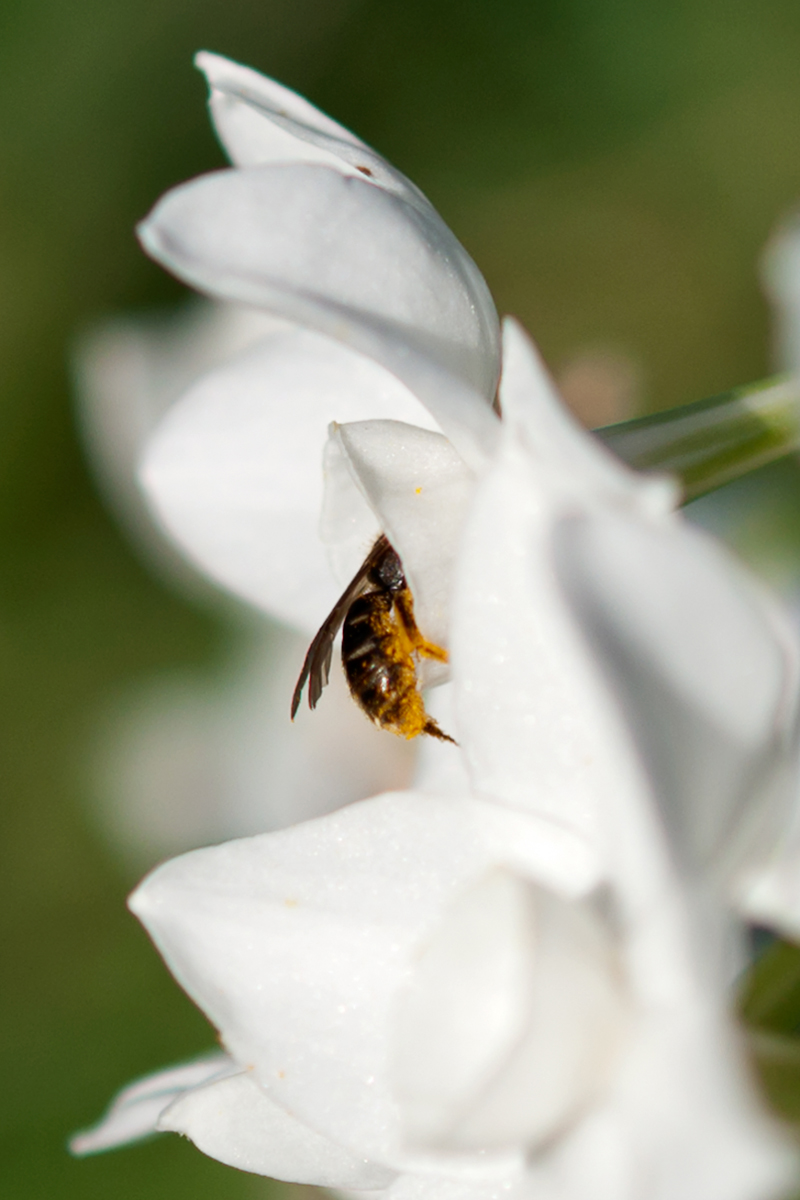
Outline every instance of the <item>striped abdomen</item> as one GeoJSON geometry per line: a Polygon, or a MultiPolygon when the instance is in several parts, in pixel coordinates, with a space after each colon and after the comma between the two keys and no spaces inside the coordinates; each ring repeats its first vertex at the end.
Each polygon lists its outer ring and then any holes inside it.
{"type": "Polygon", "coordinates": [[[367,715],[377,724],[384,728],[407,737],[414,736],[425,728],[427,719],[422,699],[416,685],[416,670],[408,637],[393,613],[394,599],[388,592],[374,591],[357,598],[351,606],[343,624],[342,643],[342,661],[352,694],[367,715]]]}

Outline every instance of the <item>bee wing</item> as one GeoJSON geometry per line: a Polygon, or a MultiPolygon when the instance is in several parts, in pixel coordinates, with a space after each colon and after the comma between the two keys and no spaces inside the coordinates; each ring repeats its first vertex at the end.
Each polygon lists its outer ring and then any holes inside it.
{"type": "Polygon", "coordinates": [[[339,599],[311,643],[293,694],[290,718],[294,719],[300,703],[304,686],[309,681],[308,699],[310,708],[314,709],[329,679],[334,639],[344,621],[350,606],[363,590],[370,572],[391,546],[385,536],[381,535],[376,541],[364,562],[339,599]]]}

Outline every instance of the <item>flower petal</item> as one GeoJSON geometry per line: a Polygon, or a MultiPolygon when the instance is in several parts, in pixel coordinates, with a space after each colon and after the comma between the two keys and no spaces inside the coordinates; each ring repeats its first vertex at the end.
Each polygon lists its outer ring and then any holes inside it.
{"type": "MultiPolygon", "coordinates": [[[[518,362],[536,382],[543,421],[537,425],[526,417],[524,388],[507,404],[502,450],[480,486],[468,523],[457,587],[451,650],[461,739],[478,789],[505,802],[559,818],[595,842],[606,866],[610,902],[617,917],[624,968],[640,1017],[606,1097],[531,1166],[531,1187],[555,1186],[558,1194],[607,1198],[651,1196],[680,1200],[752,1198],[779,1190],[791,1171],[791,1156],[777,1131],[765,1120],[743,1074],[721,1010],[723,918],[713,897],[687,909],[658,816],[654,766],[636,741],[606,662],[587,635],[577,605],[570,602],[558,568],[561,532],[568,521],[626,521],[657,538],[680,525],[669,510],[670,489],[656,482],[630,480],[565,419],[554,421],[540,371],[520,354],[518,362]],[[537,449],[549,440],[555,452],[551,461],[537,449]]],[[[661,744],[670,743],[672,729],[661,727],[661,744]]]]}
{"type": "Polygon", "coordinates": [[[217,134],[233,164],[240,168],[274,163],[313,163],[331,166],[344,175],[354,176],[402,197],[419,207],[432,211],[432,206],[412,183],[353,134],[294,92],[262,74],[215,54],[200,52],[194,62],[205,75],[210,87],[209,106],[217,134]]]}
{"type": "MultiPolygon", "coordinates": [[[[351,479],[375,514],[379,525],[399,555],[414,597],[416,618],[426,639],[446,648],[455,562],[460,545],[462,525],[475,487],[475,477],[443,435],[398,421],[374,420],[335,426],[325,459],[328,466],[336,449],[346,458],[351,479]]],[[[330,477],[342,487],[346,477],[342,472],[332,472],[330,477]]],[[[327,488],[326,503],[329,507],[334,503],[327,488]]]]}
{"type": "MultiPolygon", "coordinates": [[[[739,882],[738,899],[740,909],[753,923],[778,930],[791,941],[800,942],[800,828],[796,810],[787,832],[773,854],[761,866],[745,874],[739,882]]],[[[794,777],[796,784],[797,774],[795,770],[794,777]]]]}
{"type": "Polygon", "coordinates": [[[196,852],[165,864],[145,881],[131,899],[131,907],[145,924],[178,980],[218,1027],[236,1060],[253,1065],[258,1081],[275,1100],[325,1136],[371,1159],[395,1163],[402,1156],[397,1113],[386,1074],[388,1013],[410,953],[456,890],[500,862],[570,894],[584,890],[594,882],[594,863],[580,842],[543,823],[475,801],[402,793],[357,804],[332,815],[274,834],[196,852]]]}
{"type": "Polygon", "coordinates": [[[352,1155],[294,1118],[266,1095],[249,1073],[239,1073],[204,1087],[196,1088],[179,1095],[160,1117],[158,1129],[186,1134],[203,1153],[239,1169],[278,1179],[307,1184],[339,1188],[376,1189],[387,1187],[395,1177],[393,1172],[352,1155]]]}
{"type": "Polygon", "coordinates": [[[674,508],[679,500],[679,488],[668,476],[646,475],[634,471],[615,456],[597,439],[589,435],[563,403],[534,344],[516,320],[506,317],[503,323],[503,374],[499,391],[505,428],[517,437],[536,464],[536,469],[560,478],[571,492],[630,505],[643,512],[660,513],[674,508]]]}
{"type": "Polygon", "coordinates": [[[225,1077],[241,1070],[228,1055],[217,1051],[198,1059],[154,1073],[134,1082],[118,1094],[103,1119],[95,1127],[73,1136],[70,1142],[70,1152],[80,1156],[100,1152],[157,1133],[159,1117],[175,1098],[188,1089],[200,1086],[211,1080],[225,1077]]]}
{"type": "Polygon", "coordinates": [[[788,1194],[796,1179],[797,1159],[787,1136],[761,1112],[749,1080],[744,1078],[734,1041],[719,1012],[696,1003],[693,1009],[651,1010],[633,1040],[626,1061],[605,1101],[597,1104],[571,1132],[552,1148],[552,1153],[533,1163],[530,1177],[531,1195],[539,1196],[539,1186],[554,1188],[558,1197],[595,1197],[599,1200],[755,1200],[788,1194]]]}
{"type": "Polygon", "coordinates": [[[614,793],[628,787],[630,796],[653,794],[674,840],[672,850],[696,868],[714,856],[717,871],[725,855],[761,850],[789,803],[772,782],[785,780],[784,754],[794,755],[798,650],[791,632],[732,559],[670,511],[671,489],[658,480],[640,481],[562,413],[523,335],[510,327],[503,450],[480,490],[467,536],[453,636],[453,660],[459,676],[458,723],[481,791],[563,816],[588,832],[593,813],[608,812],[614,793]],[[770,804],[752,803],[761,792],[770,804]]]}
{"type": "Polygon", "coordinates": [[[497,1200],[499,1195],[505,1200],[564,1200],[555,1190],[548,1190],[537,1180],[536,1191],[532,1189],[530,1176],[525,1170],[525,1165],[523,1161],[511,1165],[505,1172],[494,1172],[486,1178],[473,1180],[443,1175],[425,1175],[417,1173],[402,1173],[384,1195],[385,1200],[497,1200]]]}
{"type": "Polygon", "coordinates": [[[674,850],[692,869],[732,870],[770,848],[793,800],[794,788],[786,778],[783,744],[791,741],[795,726],[798,652],[787,624],[781,637],[761,593],[727,551],[678,517],[656,523],[638,520],[629,514],[609,512],[567,517],[554,528],[554,561],[566,598],[620,702],[652,780],[674,850]]]}
{"type": "Polygon", "coordinates": [[[318,531],[323,491],[323,450],[331,420],[351,421],[380,415],[430,427],[433,419],[409,391],[373,362],[325,337],[295,329],[270,337],[198,382],[170,411],[149,444],[141,469],[141,482],[158,517],[187,555],[213,578],[275,617],[313,634],[339,596],[318,531]]]}
{"type": "MultiPolygon", "coordinates": [[[[449,796],[463,796],[471,794],[472,788],[463,752],[460,746],[428,737],[418,739],[419,743],[416,754],[416,764],[412,785],[415,790],[449,796]]],[[[425,698],[426,709],[442,730],[459,740],[454,707],[454,686],[451,680],[431,690],[425,698]]]]}
{"type": "Polygon", "coordinates": [[[115,319],[93,329],[77,343],[73,357],[79,427],[89,461],[110,506],[150,561],[174,580],[198,590],[200,582],[170,544],[157,534],[136,482],[136,466],[145,443],[174,401],[200,376],[285,324],[262,312],[228,304],[213,304],[196,298],[176,311],[147,317],[115,319]]]}
{"type": "Polygon", "coordinates": [[[577,651],[585,656],[585,670],[599,669],[598,683],[609,692],[603,708],[619,706],[620,730],[628,729],[672,840],[672,851],[695,871],[711,865],[718,878],[755,861],[770,847],[792,801],[786,762],[797,757],[797,686],[800,649],[789,621],[724,549],[670,511],[672,497],[668,481],[641,479],[614,458],[563,412],[530,343],[510,323],[506,330],[507,364],[503,387],[508,439],[516,435],[532,459],[527,486],[535,519],[528,531],[545,563],[543,582],[549,591],[554,573],[558,584],[552,599],[571,608],[577,651]]]}
{"type": "Polygon", "coordinates": [[[481,463],[496,432],[497,421],[490,409],[498,374],[499,340],[496,314],[488,290],[475,265],[433,209],[418,208],[368,182],[320,165],[294,164],[231,170],[205,176],[167,193],[139,229],[145,250],[186,282],[220,297],[263,308],[351,345],[395,373],[423,401],[464,458],[481,463]]]}
{"type": "Polygon", "coordinates": [[[609,503],[643,513],[668,511],[675,494],[669,482],[640,480],[583,431],[565,411],[531,343],[515,323],[507,321],[501,398],[504,416],[501,448],[479,485],[467,522],[456,582],[450,646],[456,693],[457,726],[477,792],[561,821],[599,843],[603,839],[604,817],[622,791],[635,803],[649,788],[626,724],[565,601],[554,570],[554,529],[560,516],[609,503]]]}
{"type": "Polygon", "coordinates": [[[637,797],[647,788],[624,721],[609,700],[608,691],[567,609],[553,570],[551,550],[552,504],[542,472],[534,471],[527,453],[509,430],[494,464],[480,484],[465,530],[464,545],[457,572],[450,643],[458,733],[477,793],[558,820],[599,844],[603,838],[603,815],[621,788],[637,797]]]}
{"type": "Polygon", "coordinates": [[[530,1148],[550,1139],[602,1090],[616,1056],[630,1008],[609,927],[590,906],[561,899],[506,870],[494,870],[455,899],[421,949],[397,1004],[394,1077],[408,1138],[415,1144],[443,1149],[476,1151],[520,1144],[530,1148]]]}

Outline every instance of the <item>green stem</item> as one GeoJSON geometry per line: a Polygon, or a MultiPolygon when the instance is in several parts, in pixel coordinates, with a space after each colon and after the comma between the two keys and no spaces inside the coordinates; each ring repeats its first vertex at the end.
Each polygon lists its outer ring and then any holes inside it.
{"type": "Polygon", "coordinates": [[[705,400],[595,430],[596,435],[625,462],[639,470],[659,470],[675,474],[683,485],[685,502],[733,481],[758,468],[800,449],[800,377],[779,377],[748,385],[705,400]]]}

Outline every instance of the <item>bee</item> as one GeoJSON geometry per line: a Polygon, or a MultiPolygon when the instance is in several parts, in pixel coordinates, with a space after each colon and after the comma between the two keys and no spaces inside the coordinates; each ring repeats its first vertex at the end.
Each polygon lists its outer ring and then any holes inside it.
{"type": "Polygon", "coordinates": [[[368,717],[381,728],[408,739],[424,734],[456,744],[426,712],[418,686],[415,656],[446,663],[447,651],[424,639],[415,621],[412,595],[406,580],[400,558],[383,534],[375,542],[365,560],[323,624],[309,647],[292,699],[291,718],[295,718],[307,680],[309,708],[314,709],[329,678],[334,638],[342,626],[342,661],[351,694],[368,717]]]}

